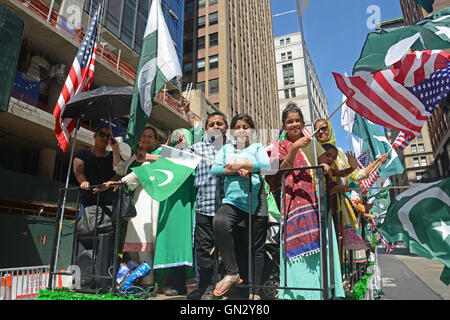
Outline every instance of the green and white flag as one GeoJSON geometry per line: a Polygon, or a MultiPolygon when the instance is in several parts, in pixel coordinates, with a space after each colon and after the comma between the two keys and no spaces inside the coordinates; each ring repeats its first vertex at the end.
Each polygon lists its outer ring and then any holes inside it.
{"type": "MultiPolygon", "coordinates": [[[[363,143],[362,148],[363,152],[369,148],[372,161],[375,161],[380,156],[387,153],[391,147],[391,145],[381,130],[375,124],[364,118],[360,114],[355,114],[352,129],[352,134],[362,139],[363,143]]],[[[381,177],[388,177],[393,175],[402,174],[404,170],[404,168],[395,150],[392,149],[385,164],[381,165],[378,171],[381,177]]]]}
{"type": "Polygon", "coordinates": [[[450,7],[447,7],[422,20],[415,25],[376,31],[368,34],[360,56],[353,68],[353,75],[357,75],[358,72],[370,72],[388,68],[401,59],[407,53],[410,48],[415,50],[440,49],[445,49],[450,48],[450,7]]]}
{"type": "Polygon", "coordinates": [[[433,9],[434,0],[414,0],[417,4],[418,5],[423,8],[429,13],[430,13],[434,10],[433,9]]]}
{"type": "Polygon", "coordinates": [[[444,269],[439,279],[447,285],[450,285],[450,178],[447,179],[436,182],[424,184],[417,184],[397,196],[390,204],[384,221],[380,228],[384,236],[393,243],[399,241],[403,241],[408,245],[410,252],[432,260],[438,260],[444,264],[444,269]]]}
{"type": "Polygon", "coordinates": [[[181,77],[182,73],[181,68],[175,48],[164,18],[159,1],[152,1],[144,36],[134,87],[133,97],[130,109],[130,119],[128,125],[126,139],[133,153],[136,148],[137,144],[150,116],[153,104],[153,100],[156,95],[164,86],[169,81],[175,77],[181,77]]]}
{"type": "Polygon", "coordinates": [[[143,165],[131,169],[136,174],[144,189],[154,200],[159,201],[165,200],[175,193],[178,189],[195,170],[195,169],[201,160],[201,158],[190,153],[165,146],[162,146],[161,155],[158,160],[150,164],[143,165]]]}

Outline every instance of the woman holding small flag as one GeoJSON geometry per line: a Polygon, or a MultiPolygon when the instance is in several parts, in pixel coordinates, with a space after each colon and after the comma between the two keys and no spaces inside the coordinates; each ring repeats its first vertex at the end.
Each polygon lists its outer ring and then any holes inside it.
{"type": "MultiPolygon", "coordinates": [[[[285,181],[285,196],[281,203],[282,222],[281,229],[286,230],[286,234],[282,234],[281,242],[280,277],[280,286],[307,288],[320,288],[321,283],[320,250],[320,232],[318,212],[318,200],[316,194],[315,174],[313,170],[298,170],[286,172],[285,181]],[[286,254],[286,271],[284,268],[285,262],[284,258],[286,254]]],[[[306,152],[311,146],[311,137],[303,133],[304,124],[303,115],[300,109],[294,105],[290,105],[282,112],[282,127],[287,136],[281,141],[276,141],[270,158],[272,166],[278,164],[280,169],[310,167],[313,162],[314,152],[306,152]]],[[[281,289],[279,293],[279,299],[296,300],[321,300],[322,296],[320,291],[316,290],[281,289]]],[[[271,176],[267,176],[272,186],[280,182],[281,173],[271,176]]],[[[343,287],[336,284],[335,297],[343,297],[343,287]]],[[[316,150],[319,157],[326,151],[318,144],[316,150]]],[[[323,161],[326,171],[330,172],[327,161],[323,161]]],[[[336,274],[334,278],[339,279],[340,274],[336,274]]]]}

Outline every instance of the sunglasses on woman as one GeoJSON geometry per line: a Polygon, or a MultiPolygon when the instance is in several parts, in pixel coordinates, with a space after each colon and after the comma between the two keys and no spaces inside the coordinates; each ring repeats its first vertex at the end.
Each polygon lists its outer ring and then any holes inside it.
{"type": "Polygon", "coordinates": [[[100,131],[96,134],[103,138],[107,137],[106,138],[108,139],[112,136],[108,133],[107,133],[100,131]]]}

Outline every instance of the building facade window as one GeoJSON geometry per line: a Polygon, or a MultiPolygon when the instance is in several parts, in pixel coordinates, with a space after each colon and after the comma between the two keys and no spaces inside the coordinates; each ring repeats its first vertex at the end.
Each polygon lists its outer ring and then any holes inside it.
{"type": "Polygon", "coordinates": [[[205,82],[198,82],[196,85],[196,89],[201,90],[204,92],[205,92],[205,82]]]}
{"type": "Polygon", "coordinates": [[[218,44],[218,33],[216,32],[217,33],[213,33],[209,35],[209,47],[217,46],[218,44]]]}
{"type": "Polygon", "coordinates": [[[203,58],[198,60],[197,61],[197,72],[201,72],[205,71],[205,59],[203,58]]]}
{"type": "Polygon", "coordinates": [[[427,166],[427,158],[425,157],[421,157],[421,166],[427,166]]]}
{"type": "Polygon", "coordinates": [[[211,95],[219,93],[219,79],[217,78],[218,79],[213,79],[208,81],[208,94],[211,95]]]}
{"type": "Polygon", "coordinates": [[[204,8],[206,4],[206,0],[198,0],[198,6],[199,10],[200,8],[204,8]]]}
{"type": "Polygon", "coordinates": [[[293,65],[294,64],[290,63],[282,66],[283,72],[283,77],[284,85],[288,85],[293,84],[295,83],[294,74],[293,65]]]}
{"type": "Polygon", "coordinates": [[[215,69],[218,68],[219,64],[219,59],[218,55],[214,55],[209,57],[209,70],[215,69]]]}
{"type": "Polygon", "coordinates": [[[413,163],[414,167],[419,167],[420,166],[419,162],[419,158],[413,158],[413,163]]]}
{"type": "Polygon", "coordinates": [[[197,49],[200,50],[205,48],[205,36],[201,36],[203,37],[199,37],[198,40],[197,45],[197,49]]]}
{"type": "Polygon", "coordinates": [[[210,13],[209,16],[209,26],[214,25],[218,23],[218,12],[213,12],[215,13],[210,13]]]}
{"type": "Polygon", "coordinates": [[[284,39],[280,39],[280,45],[284,45],[285,40],[284,39]]]}
{"type": "Polygon", "coordinates": [[[204,28],[206,25],[206,20],[205,16],[201,16],[199,17],[198,18],[198,26],[199,30],[200,28],[204,28]]]}
{"type": "Polygon", "coordinates": [[[290,51],[288,52],[287,53],[287,58],[288,60],[292,59],[292,52],[290,51]]]}
{"type": "Polygon", "coordinates": [[[281,60],[284,61],[286,60],[286,53],[281,53],[281,60]]]}
{"type": "Polygon", "coordinates": [[[289,89],[285,89],[284,91],[285,99],[287,99],[291,96],[288,95],[290,94],[289,89]]]}
{"type": "Polygon", "coordinates": [[[415,145],[411,145],[411,152],[416,153],[417,151],[417,146],[415,145]]]}
{"type": "Polygon", "coordinates": [[[183,66],[183,73],[188,76],[192,74],[193,67],[193,63],[191,62],[185,62],[183,66]]]}
{"type": "Polygon", "coordinates": [[[424,145],[425,144],[418,144],[418,151],[421,152],[425,152],[424,145]]]}
{"type": "Polygon", "coordinates": [[[193,12],[194,10],[194,2],[193,0],[189,0],[185,2],[185,11],[186,13],[193,12]]]}
{"type": "Polygon", "coordinates": [[[218,3],[218,0],[209,0],[209,6],[211,6],[218,3]]]}
{"type": "Polygon", "coordinates": [[[295,88],[291,88],[291,97],[296,97],[296,95],[295,88]]]}

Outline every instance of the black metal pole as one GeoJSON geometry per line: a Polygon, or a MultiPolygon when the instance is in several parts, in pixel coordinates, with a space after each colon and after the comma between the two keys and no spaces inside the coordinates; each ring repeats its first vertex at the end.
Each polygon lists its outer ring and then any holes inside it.
{"type": "Polygon", "coordinates": [[[282,177],[282,203],[283,209],[282,220],[283,224],[282,233],[283,253],[284,275],[284,287],[287,287],[287,258],[286,237],[286,233],[287,211],[286,197],[285,186],[285,175],[283,172],[282,177]]]}
{"type": "Polygon", "coordinates": [[[326,215],[327,213],[328,227],[328,244],[330,271],[330,281],[331,299],[335,297],[335,283],[334,260],[334,252],[333,248],[334,248],[333,225],[332,221],[333,221],[331,206],[330,187],[329,179],[327,176],[326,180],[325,191],[326,197],[325,201],[328,203],[327,210],[326,215]]]}
{"type": "Polygon", "coordinates": [[[74,131],[74,135],[67,174],[62,205],[62,209],[58,210],[59,214],[56,219],[57,223],[56,229],[56,233],[54,241],[52,254],[49,272],[49,279],[48,286],[49,290],[52,290],[53,277],[53,273],[54,273],[57,267],[58,256],[62,229],[62,225],[64,216],[64,211],[66,202],[67,194],[67,189],[69,184],[70,176],[71,169],[74,155],[74,151],[76,142],[77,133],[79,129],[81,119],[81,115],[77,119],[76,126],[74,131]]]}
{"type": "Polygon", "coordinates": [[[249,290],[252,294],[254,293],[253,282],[252,258],[252,174],[250,174],[249,177],[249,217],[248,228],[249,232],[248,237],[248,278],[249,290]]]}
{"type": "Polygon", "coordinates": [[[72,255],[71,264],[74,265],[76,257],[77,257],[78,253],[78,247],[77,243],[78,239],[78,217],[80,210],[80,191],[78,191],[77,204],[76,210],[75,213],[75,219],[74,232],[74,236],[72,248],[72,255]]]}
{"type": "Polygon", "coordinates": [[[327,255],[327,248],[326,225],[324,205],[324,198],[323,175],[323,168],[318,166],[317,171],[317,176],[319,187],[319,199],[318,203],[320,236],[320,249],[321,255],[322,277],[322,291],[324,300],[328,300],[328,278],[327,255]]]}

